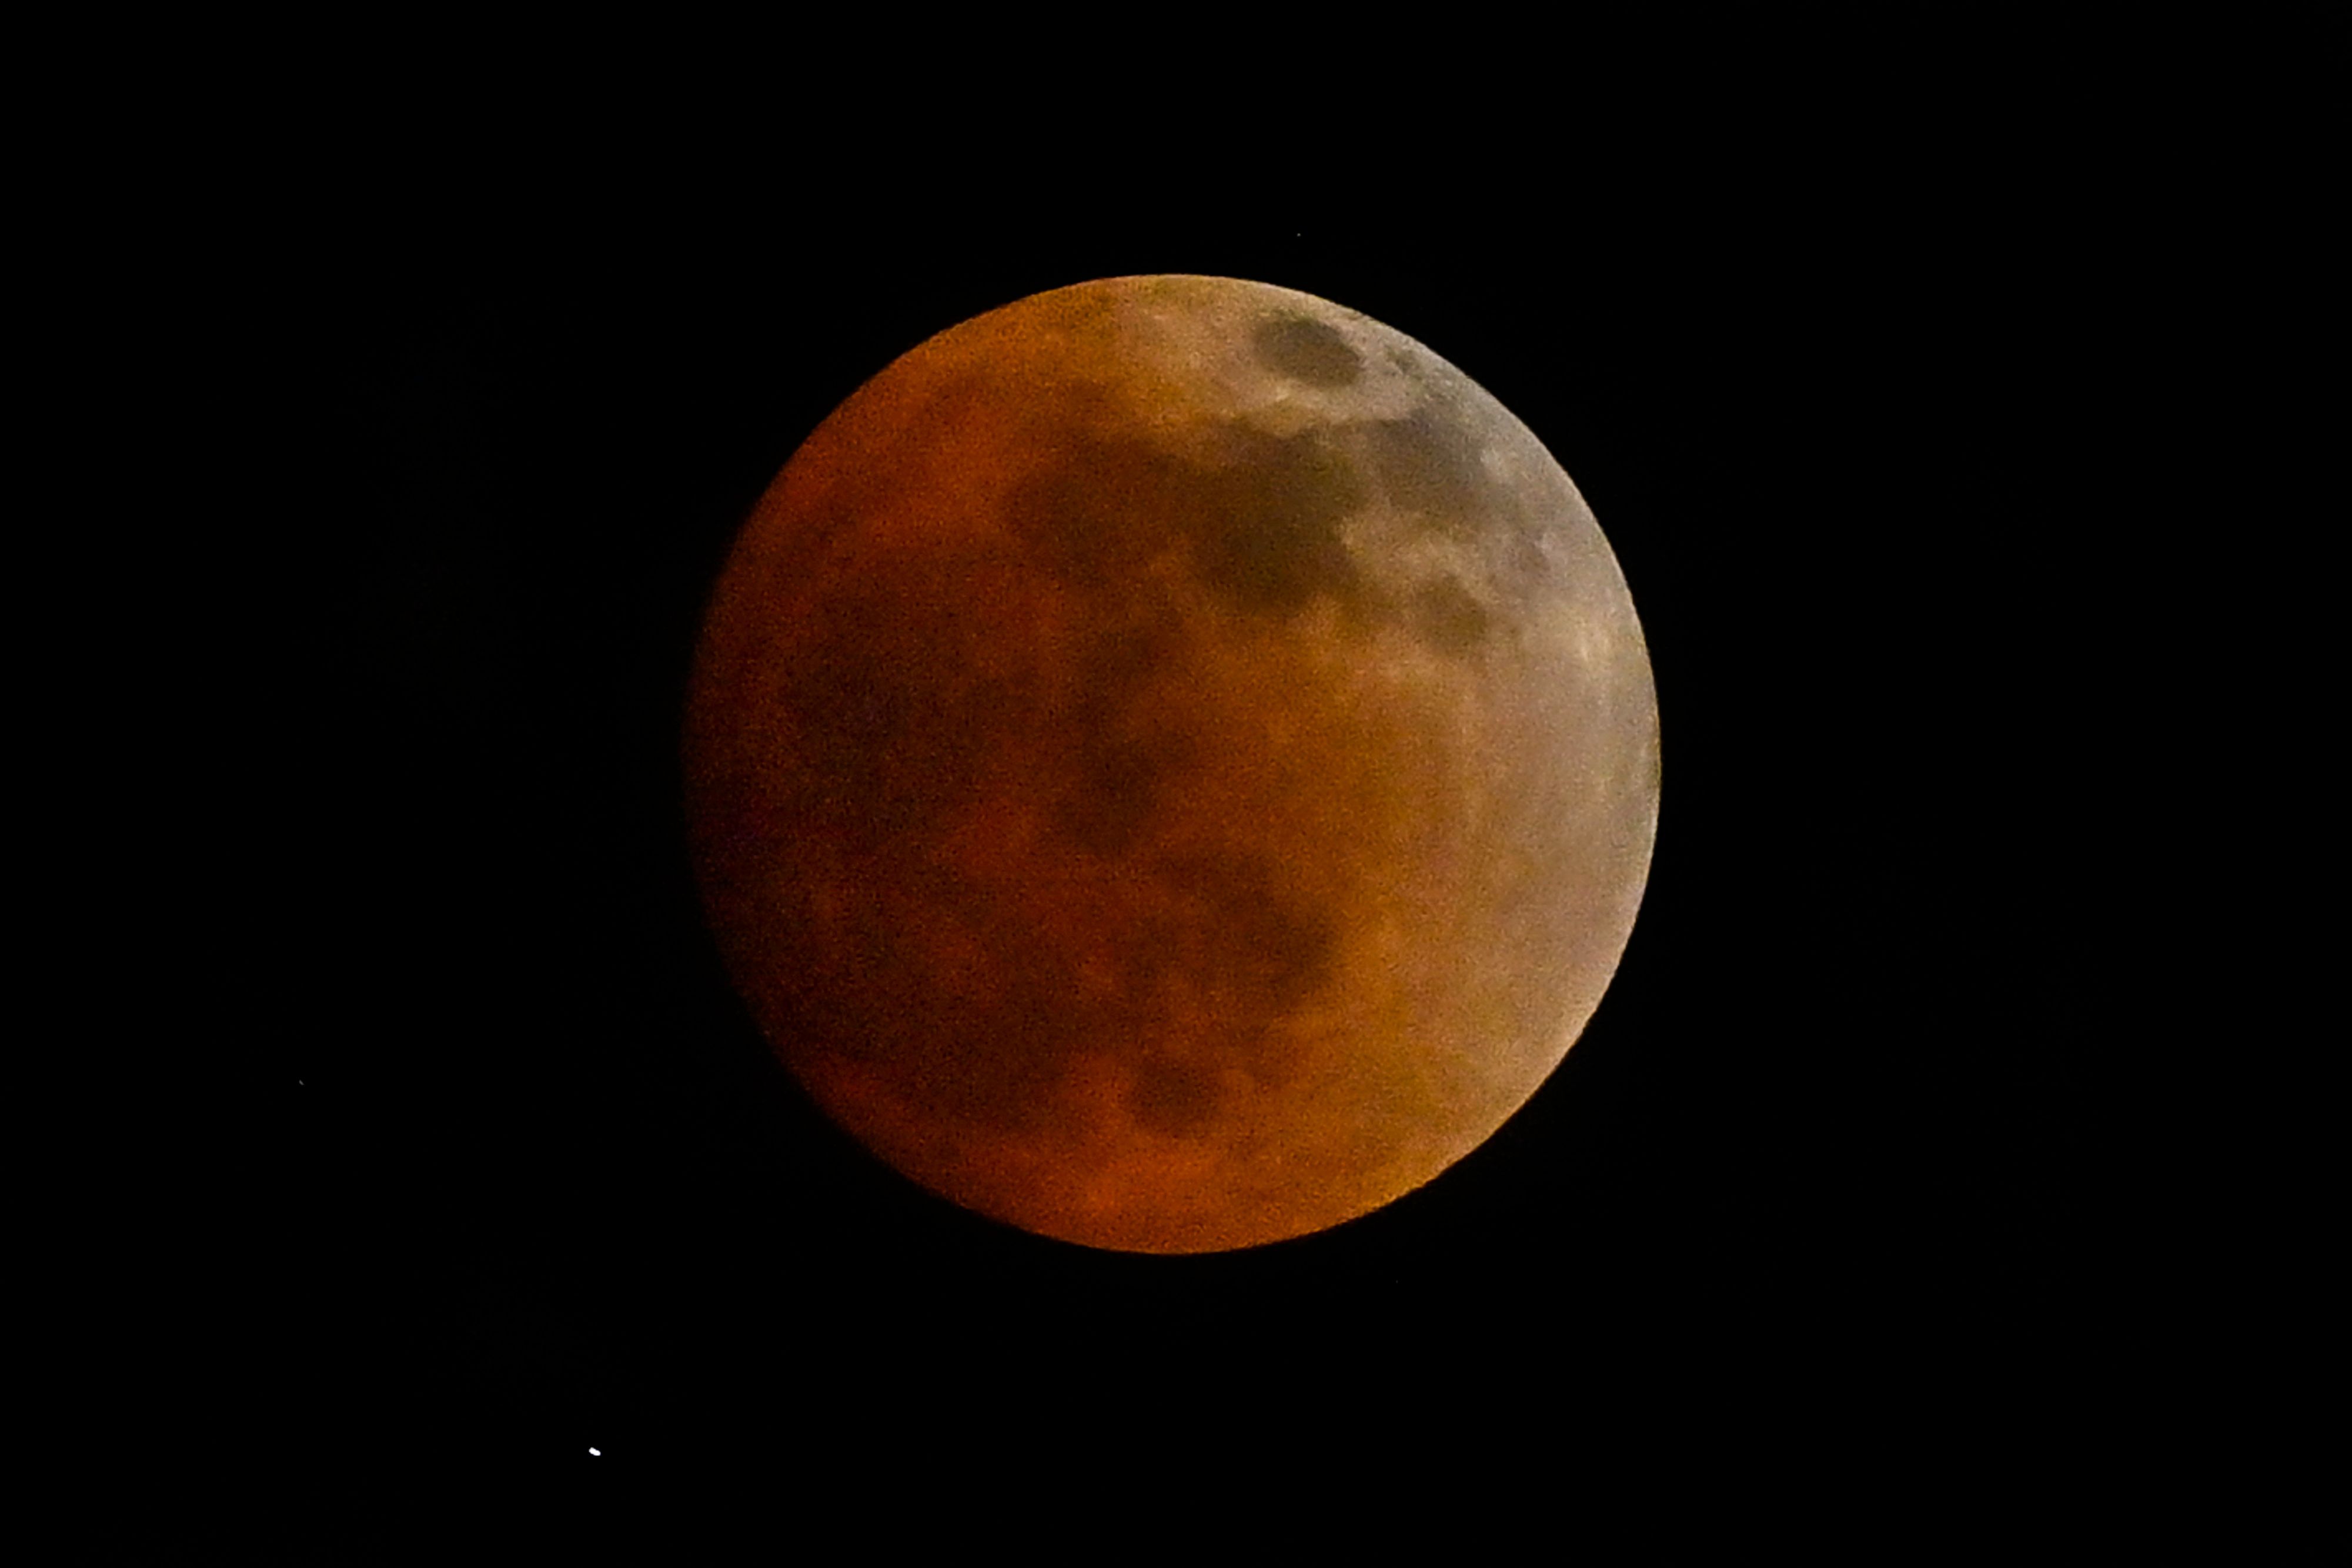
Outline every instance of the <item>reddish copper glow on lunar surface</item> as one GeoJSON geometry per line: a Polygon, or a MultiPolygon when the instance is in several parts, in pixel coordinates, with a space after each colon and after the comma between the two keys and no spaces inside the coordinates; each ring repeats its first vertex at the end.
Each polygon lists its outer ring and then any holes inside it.
{"type": "Polygon", "coordinates": [[[1482,1143],[1541,1085],[1591,1017],[1624,949],[1646,878],[1658,804],[1657,713],[1643,638],[1617,562],[1574,486],[1536,439],[1486,392],[1412,339],[1319,298],[1264,285],[1188,276],[1084,283],[1018,301],[929,340],[866,384],[807,440],[756,507],[715,590],[697,660],[685,752],[699,883],[730,973],[774,1048],[824,1110],[884,1161],[946,1198],[1027,1230],[1104,1249],[1196,1253],[1291,1239],[1365,1214],[1424,1183],[1482,1143]]]}

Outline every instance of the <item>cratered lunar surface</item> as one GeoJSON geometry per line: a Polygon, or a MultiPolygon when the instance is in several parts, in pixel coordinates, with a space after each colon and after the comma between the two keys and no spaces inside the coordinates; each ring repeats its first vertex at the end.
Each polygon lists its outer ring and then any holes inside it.
{"type": "Polygon", "coordinates": [[[731,976],[774,1048],[824,1109],[880,1158],[936,1193],[1018,1228],[1103,1249],[1195,1253],[1294,1238],[1361,1215],[1423,1184],[1486,1139],[1546,1080],[1594,1012],[1626,944],[1648,871],[1660,790],[1656,705],[1643,635],[1615,558],[1570,480],[1533,435],[1487,392],[1415,340],[1327,300],[1254,282],[1168,275],[1097,281],[1031,297],[942,332],[882,371],[809,437],[756,507],[714,591],[693,677],[685,754],[699,885],[731,976]]]}

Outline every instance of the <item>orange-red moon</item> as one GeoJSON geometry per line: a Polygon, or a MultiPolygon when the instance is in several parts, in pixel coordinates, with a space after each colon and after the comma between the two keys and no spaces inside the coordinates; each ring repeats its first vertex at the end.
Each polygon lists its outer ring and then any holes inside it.
{"type": "Polygon", "coordinates": [[[1541,1085],[1593,1014],[1623,952],[1647,877],[1660,792],[1656,700],[1640,623],[1612,549],[1566,474],[1522,423],[1459,371],[1396,330],[1319,298],[1253,282],[1167,275],[1101,280],[1030,297],[940,333],[882,371],[807,439],[756,507],[714,591],[697,658],[685,743],[689,814],[700,888],[730,973],[773,1047],[823,1108],[885,1162],[940,1195],[1017,1228],[1098,1248],[1181,1254],[1263,1244],[1348,1221],[1418,1187],[1481,1144],[1541,1085]]]}

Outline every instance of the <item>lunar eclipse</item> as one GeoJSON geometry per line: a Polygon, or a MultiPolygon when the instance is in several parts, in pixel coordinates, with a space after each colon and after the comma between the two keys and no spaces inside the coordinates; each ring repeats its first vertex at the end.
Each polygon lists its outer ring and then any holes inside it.
{"type": "Polygon", "coordinates": [[[1368,1213],[1427,1182],[1486,1140],[1545,1082],[1593,1014],[1623,952],[1646,880],[1659,804],[1658,717],[1647,654],[1626,582],[1589,507],[1538,438],[1463,372],[1404,335],[1324,299],[1253,282],[1172,275],[1110,279],[1038,294],[948,329],[889,365],[815,430],[752,510],[710,600],[692,680],[684,745],[690,834],[705,908],[731,977],[770,1042],[822,1108],[884,1162],[952,1202],[1026,1230],[1100,1249],[1207,1252],[1296,1238],[1368,1213]]]}

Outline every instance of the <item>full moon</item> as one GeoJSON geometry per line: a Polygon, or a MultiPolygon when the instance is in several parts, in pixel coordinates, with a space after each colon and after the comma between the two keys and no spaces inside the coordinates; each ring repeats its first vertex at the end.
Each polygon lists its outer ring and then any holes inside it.
{"type": "Polygon", "coordinates": [[[685,725],[686,799],[700,889],[730,973],[772,1046],[823,1109],[883,1162],[954,1203],[1025,1230],[1105,1249],[1190,1254],[1276,1242],[1359,1218],[1426,1183],[1486,1141],[1554,1071],[1597,1009],[1627,943],[1648,873],[1659,801],[1658,716],[1645,643],[1619,564],[1576,486],[1531,433],[1465,374],[1399,331],[1318,298],[1249,281],[1165,275],[1094,281],[1024,298],[930,338],[861,387],[796,452],[750,516],[710,599],[685,725]]]}

